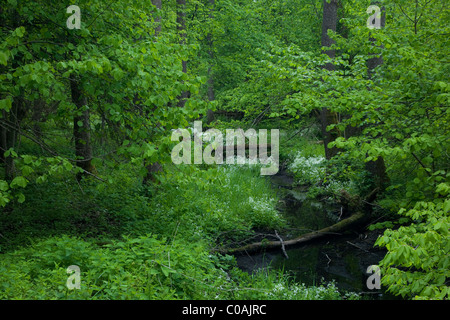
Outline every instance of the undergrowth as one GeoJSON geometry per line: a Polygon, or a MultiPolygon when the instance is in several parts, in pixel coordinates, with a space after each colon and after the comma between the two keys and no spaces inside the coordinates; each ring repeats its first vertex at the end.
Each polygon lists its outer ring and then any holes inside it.
{"type": "Polygon", "coordinates": [[[38,188],[30,184],[24,191],[27,201],[1,214],[0,299],[339,299],[343,297],[333,285],[308,288],[295,282],[287,275],[274,270],[261,271],[251,275],[239,270],[233,257],[209,253],[220,235],[228,232],[232,240],[238,240],[239,230],[249,234],[255,229],[272,230],[284,226],[285,222],[275,209],[278,199],[268,180],[260,176],[259,167],[225,166],[216,167],[168,166],[157,183],[144,187],[131,168],[116,171],[107,184],[87,178],[79,183],[71,177],[50,179],[38,188]],[[80,267],[81,290],[69,290],[65,284],[69,276],[66,270],[72,264],[80,267]]]}

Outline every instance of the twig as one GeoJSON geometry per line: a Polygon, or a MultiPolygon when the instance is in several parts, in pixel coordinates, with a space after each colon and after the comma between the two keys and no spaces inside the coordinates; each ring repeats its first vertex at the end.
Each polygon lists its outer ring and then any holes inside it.
{"type": "Polygon", "coordinates": [[[359,246],[350,242],[351,241],[346,241],[347,243],[355,247],[368,253],[369,253],[369,251],[363,248],[362,248],[359,246]]]}
{"type": "Polygon", "coordinates": [[[268,110],[272,107],[270,105],[265,109],[253,120],[252,125],[252,126],[256,125],[259,121],[261,121],[262,118],[266,112],[268,110]]]}
{"type": "Polygon", "coordinates": [[[287,260],[288,258],[289,260],[289,257],[285,249],[285,247],[284,243],[282,239],[279,235],[277,231],[278,230],[275,230],[275,234],[276,236],[280,241],[283,253],[287,260]]]}
{"type": "Polygon", "coordinates": [[[340,214],[338,220],[341,220],[341,218],[343,214],[343,207],[341,206],[340,210],[340,214]]]}
{"type": "Polygon", "coordinates": [[[425,169],[428,169],[421,161],[414,153],[415,152],[411,152],[411,153],[413,156],[418,162],[425,170],[425,171],[428,175],[429,176],[431,177],[431,174],[425,169]]]}
{"type": "Polygon", "coordinates": [[[326,253],[323,254],[327,257],[328,260],[327,265],[327,266],[328,268],[331,261],[332,261],[326,253]]]}

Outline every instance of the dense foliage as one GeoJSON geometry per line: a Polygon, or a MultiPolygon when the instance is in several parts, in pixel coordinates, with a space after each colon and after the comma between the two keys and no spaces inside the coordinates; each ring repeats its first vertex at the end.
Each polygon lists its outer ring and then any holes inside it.
{"type": "Polygon", "coordinates": [[[135,298],[152,299],[338,299],[344,296],[332,285],[310,288],[291,282],[288,276],[270,272],[250,276],[236,269],[232,257],[209,253],[217,246],[237,244],[256,230],[280,230],[287,224],[277,210],[278,196],[256,167],[222,165],[176,166],[171,163],[170,152],[175,143],[170,139],[172,129],[189,127],[196,118],[215,128],[278,128],[282,130],[280,159],[297,183],[310,187],[310,196],[324,195],[337,200],[342,189],[359,200],[378,189],[376,203],[370,203],[374,223],[369,229],[383,228],[384,232],[374,244],[388,249],[382,262],[382,284],[394,294],[410,299],[449,299],[450,157],[449,7],[445,0],[416,1],[388,0],[375,2],[386,12],[382,29],[367,29],[367,7],[375,1],[333,0],[222,0],[162,1],[140,0],[80,0],[75,4],[81,8],[81,28],[67,28],[69,1],[41,1],[0,0],[0,28],[0,295],[2,299],[42,298],[115,299],[135,298]],[[333,56],[321,46],[324,38],[321,27],[326,7],[336,5],[337,30],[324,30],[333,40],[333,56]],[[83,270],[83,290],[67,291],[65,268],[73,263],[83,270]],[[329,160],[324,153],[323,143],[340,151],[329,160]],[[334,134],[330,144],[321,126],[334,134]],[[382,160],[384,170],[372,170],[382,160]],[[331,118],[321,118],[325,107],[331,118]]]}

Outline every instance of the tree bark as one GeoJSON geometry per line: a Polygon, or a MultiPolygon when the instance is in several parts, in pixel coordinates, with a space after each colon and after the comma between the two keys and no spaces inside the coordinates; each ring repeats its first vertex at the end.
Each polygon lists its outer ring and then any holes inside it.
{"type": "MultiPolygon", "coordinates": [[[[93,173],[93,167],[91,162],[92,158],[92,150],[90,142],[90,131],[89,110],[87,107],[87,101],[86,96],[82,93],[80,81],[75,80],[71,80],[70,84],[72,100],[76,107],[75,114],[73,120],[73,133],[75,144],[76,165],[86,172],[93,173]]],[[[79,174],[77,178],[81,178],[79,174]]]]}
{"type": "MultiPolygon", "coordinates": [[[[147,186],[150,182],[155,184],[156,180],[155,175],[156,174],[163,171],[163,169],[160,163],[159,162],[155,162],[150,164],[145,167],[147,171],[143,179],[143,184],[147,186]]],[[[161,23],[161,17],[156,17],[154,21],[158,24],[155,28],[155,39],[154,41],[156,42],[162,28],[161,23]]],[[[155,5],[158,10],[162,10],[162,0],[152,0],[152,4],[155,5]]]]}
{"type": "Polygon", "coordinates": [[[26,112],[24,99],[21,96],[13,98],[12,105],[9,113],[2,109],[2,117],[0,120],[0,158],[4,164],[5,172],[5,179],[9,181],[13,180],[16,175],[16,170],[14,160],[11,154],[5,158],[4,152],[11,148],[15,148],[18,138],[20,135],[20,126],[21,122],[25,116],[26,112]]]}
{"type": "MultiPolygon", "coordinates": [[[[207,83],[208,87],[207,94],[208,92],[208,101],[215,101],[214,82],[213,64],[214,56],[214,50],[213,46],[214,44],[213,37],[210,31],[207,36],[207,40],[209,48],[208,52],[210,60],[210,64],[208,68],[208,79],[207,83]]],[[[209,17],[210,21],[214,20],[213,19],[213,12],[215,8],[215,0],[209,0],[210,5],[211,5],[209,17]]],[[[211,123],[214,119],[214,112],[208,108],[207,113],[207,124],[211,123]]]]}
{"type": "MultiPolygon", "coordinates": [[[[379,156],[376,161],[370,161],[365,164],[366,169],[370,174],[374,182],[374,187],[384,190],[386,185],[389,181],[386,171],[385,163],[383,157],[379,156]]],[[[375,68],[383,64],[383,59],[382,55],[370,58],[367,62],[368,70],[368,76],[371,80],[375,74],[375,68]]],[[[385,21],[386,17],[385,12],[385,7],[381,7],[381,17],[380,24],[381,28],[385,28],[385,21]]],[[[381,4],[377,1],[373,1],[372,4],[377,5],[381,4]]],[[[370,37],[370,41],[374,44],[375,40],[373,37],[370,37]]]]}
{"type": "MultiPolygon", "coordinates": [[[[180,42],[182,45],[186,44],[186,0],[177,0],[177,29],[180,35],[180,42]]],[[[181,95],[178,98],[178,107],[184,108],[186,100],[189,96],[189,91],[182,91],[181,95]]],[[[182,72],[187,74],[187,61],[183,60],[182,63],[182,72]]]]}
{"type": "MultiPolygon", "coordinates": [[[[336,139],[340,135],[335,128],[330,131],[326,131],[329,125],[337,123],[337,115],[335,112],[331,112],[326,106],[321,109],[320,116],[321,126],[324,143],[325,153],[326,158],[330,159],[337,154],[338,150],[336,147],[329,148],[328,144],[336,139]]],[[[323,0],[323,13],[322,30],[321,43],[322,47],[330,47],[334,42],[328,35],[328,30],[336,31],[337,19],[337,0],[331,0],[328,4],[327,0],[323,0]]],[[[331,58],[335,58],[335,50],[330,49],[322,51],[331,58]]],[[[333,63],[327,63],[323,68],[329,71],[334,71],[335,67],[333,63]]]]}

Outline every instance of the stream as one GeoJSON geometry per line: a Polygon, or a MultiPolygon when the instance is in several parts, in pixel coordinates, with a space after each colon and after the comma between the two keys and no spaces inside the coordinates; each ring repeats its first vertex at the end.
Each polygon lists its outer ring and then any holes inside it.
{"type": "MultiPolygon", "coordinates": [[[[250,273],[256,270],[269,267],[273,269],[281,270],[294,276],[295,281],[309,286],[323,284],[334,281],[339,291],[349,291],[359,293],[366,299],[399,299],[386,292],[382,286],[380,290],[367,288],[366,281],[370,275],[365,272],[370,265],[377,265],[387,252],[382,248],[374,247],[374,243],[382,231],[378,230],[372,231],[363,231],[357,232],[351,232],[347,235],[336,235],[306,244],[286,247],[287,260],[281,249],[254,254],[236,255],[237,265],[243,270],[250,273]]],[[[340,206],[326,201],[307,198],[307,189],[300,187],[292,187],[293,182],[291,177],[282,172],[270,178],[274,188],[279,190],[282,199],[279,210],[293,228],[279,235],[285,240],[295,237],[301,234],[326,227],[339,221],[340,206]]]]}

